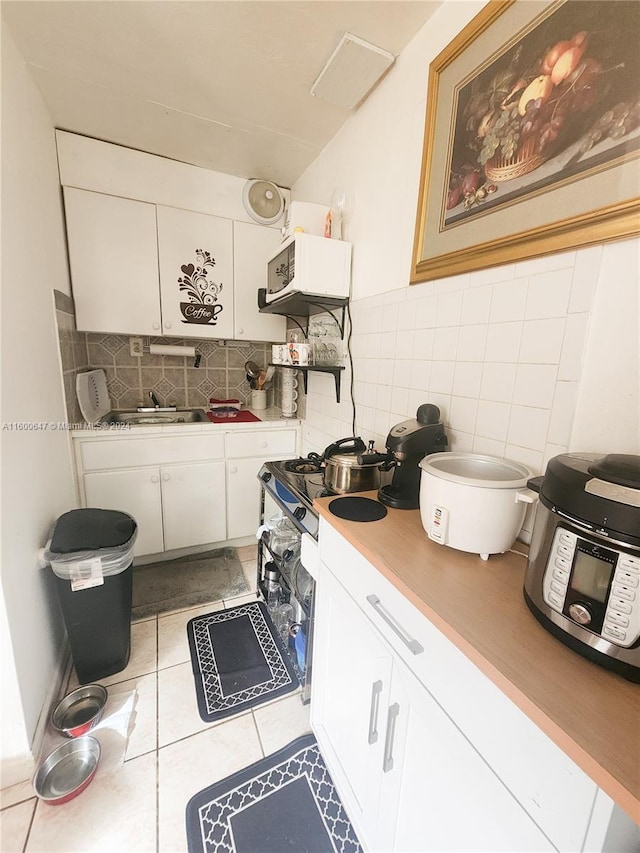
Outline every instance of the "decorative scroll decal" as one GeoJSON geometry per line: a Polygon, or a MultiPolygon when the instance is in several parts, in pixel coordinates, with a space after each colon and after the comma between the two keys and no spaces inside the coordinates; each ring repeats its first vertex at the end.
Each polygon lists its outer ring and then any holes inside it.
{"type": "Polygon", "coordinates": [[[182,322],[187,323],[216,325],[219,314],[223,311],[223,305],[217,301],[223,288],[222,283],[217,283],[210,279],[211,270],[215,265],[215,260],[209,252],[201,249],[195,249],[199,265],[191,263],[181,266],[181,270],[184,275],[178,278],[179,290],[187,294],[188,302],[180,302],[180,307],[183,317],[182,322]]]}

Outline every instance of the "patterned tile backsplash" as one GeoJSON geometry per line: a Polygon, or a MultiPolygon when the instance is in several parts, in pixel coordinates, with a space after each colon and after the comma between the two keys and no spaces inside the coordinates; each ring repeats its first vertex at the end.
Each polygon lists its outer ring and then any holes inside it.
{"type": "Polygon", "coordinates": [[[70,423],[83,423],[75,392],[76,373],[97,368],[104,369],[113,409],[131,409],[148,402],[150,390],[154,392],[161,404],[182,407],[207,407],[211,396],[223,399],[237,398],[245,403],[249,403],[251,390],[247,381],[244,365],[247,360],[252,360],[264,367],[271,359],[271,344],[233,341],[217,341],[169,338],[143,338],[145,343],[193,346],[201,356],[199,367],[195,367],[193,358],[152,355],[147,351],[140,357],[130,355],[130,335],[85,333],[76,331],[73,303],[70,297],[56,291],[56,309],[68,418],[70,423]]]}

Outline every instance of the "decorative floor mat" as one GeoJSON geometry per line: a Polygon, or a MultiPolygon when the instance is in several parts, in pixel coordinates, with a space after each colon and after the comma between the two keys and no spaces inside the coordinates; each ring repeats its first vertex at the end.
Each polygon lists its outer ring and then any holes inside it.
{"type": "Polygon", "coordinates": [[[188,608],[226,598],[231,598],[250,592],[240,561],[234,548],[223,548],[169,560],[133,567],[133,589],[132,618],[136,620],[175,610],[188,608]]]}
{"type": "Polygon", "coordinates": [[[270,620],[264,603],[256,601],[192,619],[186,624],[199,711],[202,721],[213,722],[292,692],[299,686],[299,680],[282,642],[270,620]]]}
{"type": "Polygon", "coordinates": [[[362,853],[362,849],[337,793],[313,735],[305,735],[272,755],[198,793],[188,802],[186,810],[186,826],[189,853],[282,853],[287,850],[303,853],[362,853]]]}

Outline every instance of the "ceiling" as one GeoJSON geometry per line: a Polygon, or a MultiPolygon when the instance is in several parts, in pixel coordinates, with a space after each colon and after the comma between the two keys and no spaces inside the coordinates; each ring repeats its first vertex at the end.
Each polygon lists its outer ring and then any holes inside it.
{"type": "Polygon", "coordinates": [[[345,31],[398,55],[440,3],[432,0],[197,0],[2,0],[2,15],[50,110],[55,127],[242,177],[268,179],[289,188],[353,112],[312,97],[308,92],[345,31]]]}

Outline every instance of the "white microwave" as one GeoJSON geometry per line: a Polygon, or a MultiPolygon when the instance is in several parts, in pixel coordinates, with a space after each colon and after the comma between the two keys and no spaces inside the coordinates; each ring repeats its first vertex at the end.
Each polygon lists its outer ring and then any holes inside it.
{"type": "Polygon", "coordinates": [[[306,295],[339,298],[349,298],[350,287],[351,244],[344,241],[317,236],[302,232],[297,232],[288,238],[272,253],[267,262],[267,284],[265,297],[267,304],[295,293],[301,293],[306,295]]]}

